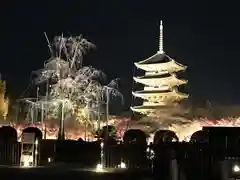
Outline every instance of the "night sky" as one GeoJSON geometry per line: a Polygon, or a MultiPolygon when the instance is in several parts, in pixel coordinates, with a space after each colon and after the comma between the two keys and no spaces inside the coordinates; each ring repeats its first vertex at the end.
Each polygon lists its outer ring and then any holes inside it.
{"type": "Polygon", "coordinates": [[[170,1],[147,4],[135,3],[123,3],[129,1],[121,1],[122,3],[113,3],[116,1],[75,1],[79,3],[71,3],[67,1],[53,1],[56,3],[38,3],[27,1],[5,2],[1,4],[0,11],[1,33],[1,60],[0,71],[4,79],[6,79],[9,93],[14,98],[18,97],[29,84],[29,78],[32,71],[43,67],[43,62],[48,59],[50,55],[44,33],[46,31],[50,39],[55,35],[61,35],[62,31],[66,35],[77,35],[82,34],[97,46],[97,50],[86,56],[84,60],[85,65],[91,65],[102,70],[108,75],[109,79],[119,77],[121,81],[121,90],[125,96],[126,102],[126,108],[130,104],[131,98],[133,67],[133,62],[142,60],[156,53],[158,49],[159,19],[164,21],[164,49],[167,54],[183,64],[188,66],[188,70],[183,74],[184,78],[190,81],[185,89],[191,96],[191,101],[200,103],[208,100],[223,103],[240,103],[240,82],[239,77],[240,59],[239,55],[240,45],[240,31],[239,20],[240,12],[237,4],[228,5],[224,2],[214,0],[207,3],[194,1],[190,2],[186,1],[170,1]]]}

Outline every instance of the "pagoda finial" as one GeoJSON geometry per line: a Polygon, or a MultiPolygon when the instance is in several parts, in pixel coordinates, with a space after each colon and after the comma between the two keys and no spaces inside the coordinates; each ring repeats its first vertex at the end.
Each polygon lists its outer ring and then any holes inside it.
{"type": "Polygon", "coordinates": [[[163,48],[163,23],[161,19],[160,24],[160,30],[159,43],[159,49],[158,53],[163,54],[164,53],[163,48]]]}

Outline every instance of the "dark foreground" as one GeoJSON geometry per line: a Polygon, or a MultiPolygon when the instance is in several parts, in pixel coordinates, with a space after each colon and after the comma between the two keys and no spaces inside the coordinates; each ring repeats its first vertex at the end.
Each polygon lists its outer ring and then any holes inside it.
{"type": "Polygon", "coordinates": [[[116,169],[106,169],[105,172],[96,172],[95,168],[84,168],[77,165],[73,165],[63,164],[62,165],[58,165],[45,167],[29,168],[11,167],[4,166],[0,166],[0,170],[1,178],[2,180],[15,178],[13,179],[30,179],[30,178],[34,180],[36,178],[50,178],[48,179],[57,178],[62,178],[60,179],[66,178],[67,180],[79,178],[77,179],[105,179],[103,180],[117,179],[121,180],[126,179],[136,179],[140,180],[144,179],[151,179],[151,172],[150,172],[143,170],[138,170],[116,169]]]}

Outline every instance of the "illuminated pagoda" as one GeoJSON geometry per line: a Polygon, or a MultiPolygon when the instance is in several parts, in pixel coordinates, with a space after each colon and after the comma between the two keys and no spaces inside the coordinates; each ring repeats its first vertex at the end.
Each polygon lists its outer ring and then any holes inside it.
{"type": "Polygon", "coordinates": [[[136,91],[132,93],[134,97],[143,99],[143,102],[141,106],[135,106],[131,107],[132,111],[147,115],[148,114],[156,112],[156,110],[161,109],[172,106],[178,102],[183,99],[188,98],[188,94],[180,93],[178,90],[178,86],[188,83],[184,80],[178,79],[176,75],[177,72],[184,71],[187,67],[177,62],[166,54],[163,49],[163,24],[160,20],[160,30],[159,45],[159,49],[157,53],[145,60],[138,62],[134,63],[137,68],[145,71],[145,75],[138,77],[133,77],[133,79],[136,83],[140,83],[144,85],[144,89],[140,91],[136,91]]]}

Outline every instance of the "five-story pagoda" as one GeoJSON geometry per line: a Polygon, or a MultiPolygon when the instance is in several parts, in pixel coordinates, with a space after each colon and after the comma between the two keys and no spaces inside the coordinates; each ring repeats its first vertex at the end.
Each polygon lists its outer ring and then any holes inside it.
{"type": "Polygon", "coordinates": [[[177,72],[185,70],[186,66],[178,63],[173,59],[166,54],[163,49],[163,25],[161,20],[160,23],[160,31],[159,44],[159,48],[158,52],[149,58],[145,60],[138,62],[134,63],[137,68],[145,71],[145,75],[140,77],[132,77],[136,83],[140,83],[144,85],[144,90],[132,92],[133,96],[139,98],[143,99],[143,104],[140,106],[135,106],[131,107],[132,111],[137,112],[143,114],[148,114],[156,112],[156,110],[168,107],[173,105],[183,99],[188,97],[188,95],[183,93],[178,92],[178,86],[188,83],[184,80],[178,79],[176,75],[177,72]]]}

